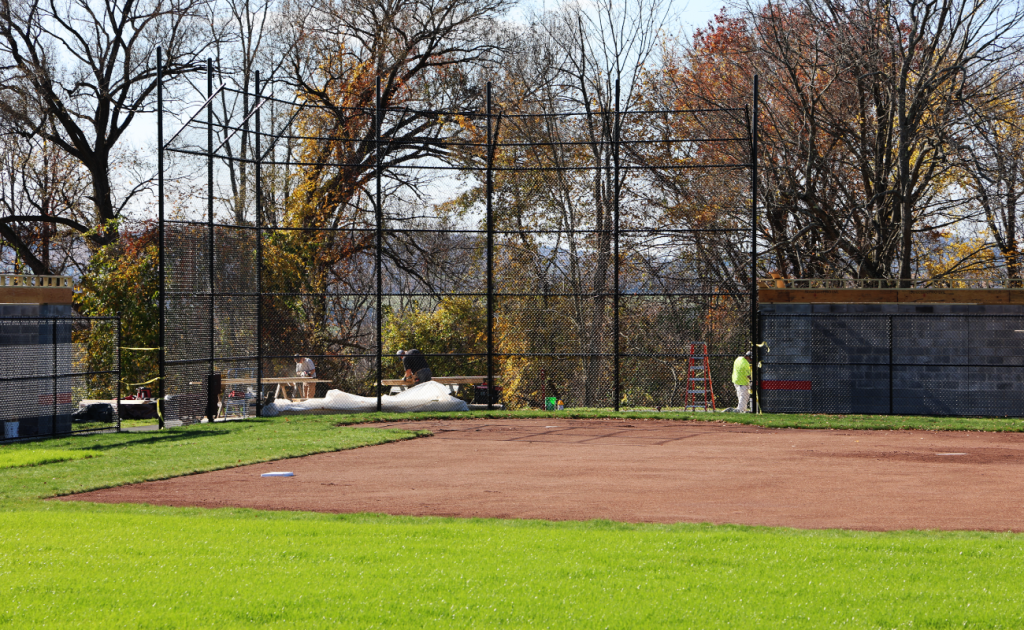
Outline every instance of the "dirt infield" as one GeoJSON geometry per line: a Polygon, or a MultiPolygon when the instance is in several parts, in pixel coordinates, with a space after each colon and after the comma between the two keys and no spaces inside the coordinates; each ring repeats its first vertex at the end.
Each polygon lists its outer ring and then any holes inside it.
{"type": "Polygon", "coordinates": [[[629,420],[568,420],[547,418],[527,420],[459,420],[379,423],[371,426],[434,431],[433,437],[287,460],[91,492],[64,498],[102,502],[140,502],[172,506],[245,507],[260,509],[565,520],[606,519],[630,522],[706,522],[777,526],[879,530],[920,529],[1024,531],[1024,435],[969,432],[868,431],[768,429],[720,423],[629,420]],[[260,478],[264,471],[294,471],[292,478],[260,478]]]}

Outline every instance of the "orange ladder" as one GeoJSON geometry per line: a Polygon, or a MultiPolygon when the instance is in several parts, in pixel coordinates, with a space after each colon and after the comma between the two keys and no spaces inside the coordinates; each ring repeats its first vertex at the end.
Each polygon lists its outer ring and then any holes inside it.
{"type": "Polygon", "coordinates": [[[686,394],[683,407],[684,411],[691,408],[696,410],[701,406],[698,402],[702,399],[702,406],[704,411],[714,411],[716,407],[712,383],[709,360],[706,343],[691,343],[687,366],[686,394]]]}

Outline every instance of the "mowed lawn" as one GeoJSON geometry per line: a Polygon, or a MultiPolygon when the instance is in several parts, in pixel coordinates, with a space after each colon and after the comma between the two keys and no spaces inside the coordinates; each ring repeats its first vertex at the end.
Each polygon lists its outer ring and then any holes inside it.
{"type": "Polygon", "coordinates": [[[337,426],[340,416],[223,423],[154,433],[87,436],[0,446],[0,456],[12,462],[32,462],[17,450],[50,450],[43,464],[0,467],[0,625],[15,627],[445,627],[679,627],[1020,628],[1024,619],[1024,535],[974,532],[845,532],[700,525],[633,525],[605,522],[563,523],[268,512],[233,509],[209,510],[44,501],[57,494],[412,437],[412,433],[337,426]],[[98,457],[63,459],[60,451],[92,450],[98,457]]]}

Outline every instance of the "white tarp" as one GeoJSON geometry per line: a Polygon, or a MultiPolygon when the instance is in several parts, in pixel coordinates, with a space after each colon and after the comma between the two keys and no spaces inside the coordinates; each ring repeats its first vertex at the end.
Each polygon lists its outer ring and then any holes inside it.
{"type": "MultiPolygon", "coordinates": [[[[428,381],[395,395],[386,395],[382,397],[382,412],[431,412],[468,411],[468,406],[466,402],[449,394],[448,387],[433,381],[428,381]]],[[[285,414],[304,413],[363,413],[376,411],[377,398],[373,397],[364,397],[336,390],[329,390],[324,398],[313,398],[298,402],[292,402],[286,399],[280,399],[262,408],[263,415],[271,417],[285,414]]]]}

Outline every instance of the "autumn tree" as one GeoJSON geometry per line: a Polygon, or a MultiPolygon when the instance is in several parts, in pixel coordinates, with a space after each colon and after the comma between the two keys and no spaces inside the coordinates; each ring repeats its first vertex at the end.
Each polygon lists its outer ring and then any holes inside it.
{"type": "MultiPolygon", "coordinates": [[[[387,222],[409,222],[401,191],[416,194],[417,184],[413,170],[403,170],[424,158],[450,159],[446,143],[457,140],[464,131],[457,121],[443,118],[432,112],[479,109],[483,86],[472,78],[473,73],[491,61],[498,48],[491,32],[501,4],[492,0],[406,0],[385,3],[362,0],[311,0],[289,6],[285,79],[299,99],[293,135],[304,138],[294,152],[296,161],[302,164],[286,199],[269,206],[263,220],[268,225],[324,229],[365,228],[375,225],[375,209],[378,202],[387,222]],[[372,186],[379,160],[384,180],[384,198],[378,199],[372,186]],[[379,122],[381,142],[377,143],[377,79],[381,85],[379,107],[388,114],[379,122]]],[[[322,233],[307,233],[307,242],[327,239],[308,253],[319,258],[309,260],[314,292],[323,290],[333,267],[372,246],[372,234],[351,232],[346,237],[322,233]]],[[[418,272],[399,251],[387,251],[388,259],[415,276],[418,272]]],[[[387,247],[414,246],[393,241],[387,247]]]]}
{"type": "MultiPolygon", "coordinates": [[[[419,349],[428,356],[432,371],[444,375],[458,375],[486,373],[486,309],[479,301],[464,297],[444,297],[434,307],[428,308],[414,305],[388,318],[382,332],[385,347],[400,349],[419,349]],[[447,354],[456,355],[451,357],[439,356],[447,354]]],[[[384,359],[394,367],[385,368],[390,372],[402,373],[401,360],[389,356],[384,359]]]]}
{"type": "Polygon", "coordinates": [[[698,33],[689,49],[679,57],[681,71],[674,75],[682,90],[717,103],[735,97],[737,88],[749,94],[749,77],[756,73],[762,77],[762,187],[759,194],[766,218],[762,230],[777,268],[791,276],[841,275],[910,278],[915,271],[914,235],[956,221],[949,189],[957,133],[961,133],[979,78],[1011,54],[1017,44],[1013,15],[1020,7],[997,1],[943,0],[939,2],[876,3],[868,0],[844,2],[822,1],[753,5],[741,15],[718,17],[716,24],[698,33]]]}
{"type": "Polygon", "coordinates": [[[296,192],[296,203],[287,220],[297,224],[324,227],[343,225],[359,212],[354,208],[366,200],[364,189],[376,170],[376,132],[373,112],[377,106],[376,83],[380,79],[380,108],[390,112],[380,123],[382,166],[392,186],[402,184],[393,169],[426,157],[446,157],[442,141],[459,132],[458,126],[440,123],[435,111],[462,111],[480,108],[483,85],[471,78],[474,71],[492,60],[498,46],[490,32],[503,4],[494,0],[400,0],[392,3],[373,0],[313,0],[292,6],[286,72],[305,110],[300,119],[304,136],[311,138],[302,148],[303,162],[309,165],[302,174],[303,189],[296,192]]]}
{"type": "MultiPolygon", "coordinates": [[[[275,340],[264,340],[285,353],[300,348],[332,364],[331,373],[342,374],[355,389],[364,387],[358,376],[373,367],[364,359],[349,356],[365,354],[376,346],[373,255],[378,207],[387,226],[428,227],[416,206],[427,183],[414,167],[421,159],[453,160],[450,144],[466,132],[456,116],[444,116],[437,112],[479,109],[483,87],[474,77],[497,53],[495,20],[501,13],[501,3],[488,0],[402,0],[398,2],[306,0],[282,4],[283,28],[276,36],[283,65],[248,106],[248,111],[272,90],[279,96],[264,107],[261,117],[270,111],[275,136],[264,138],[263,150],[274,156],[264,168],[261,224],[284,229],[266,233],[264,286],[278,295],[266,302],[264,311],[274,323],[275,340]],[[374,188],[379,160],[383,195],[374,188]],[[379,78],[381,121],[376,120],[379,78]],[[296,102],[290,109],[283,103],[294,95],[296,102]]],[[[468,248],[441,232],[437,234],[391,235],[382,244],[389,279],[411,278],[419,292],[434,290],[438,296],[453,290],[451,275],[471,261],[458,253],[468,248]]],[[[238,198],[247,197],[239,185],[238,198]]]]}
{"type": "MultiPolygon", "coordinates": [[[[141,224],[127,225],[122,221],[118,226],[119,238],[98,249],[91,258],[75,298],[75,309],[83,315],[97,317],[112,317],[120,314],[122,353],[121,375],[124,384],[144,383],[159,375],[157,353],[151,350],[159,345],[158,310],[154,307],[157,302],[159,289],[158,230],[155,222],[148,221],[141,224]]],[[[114,341],[107,330],[96,327],[88,337],[89,349],[113,347],[114,341]]]]}

